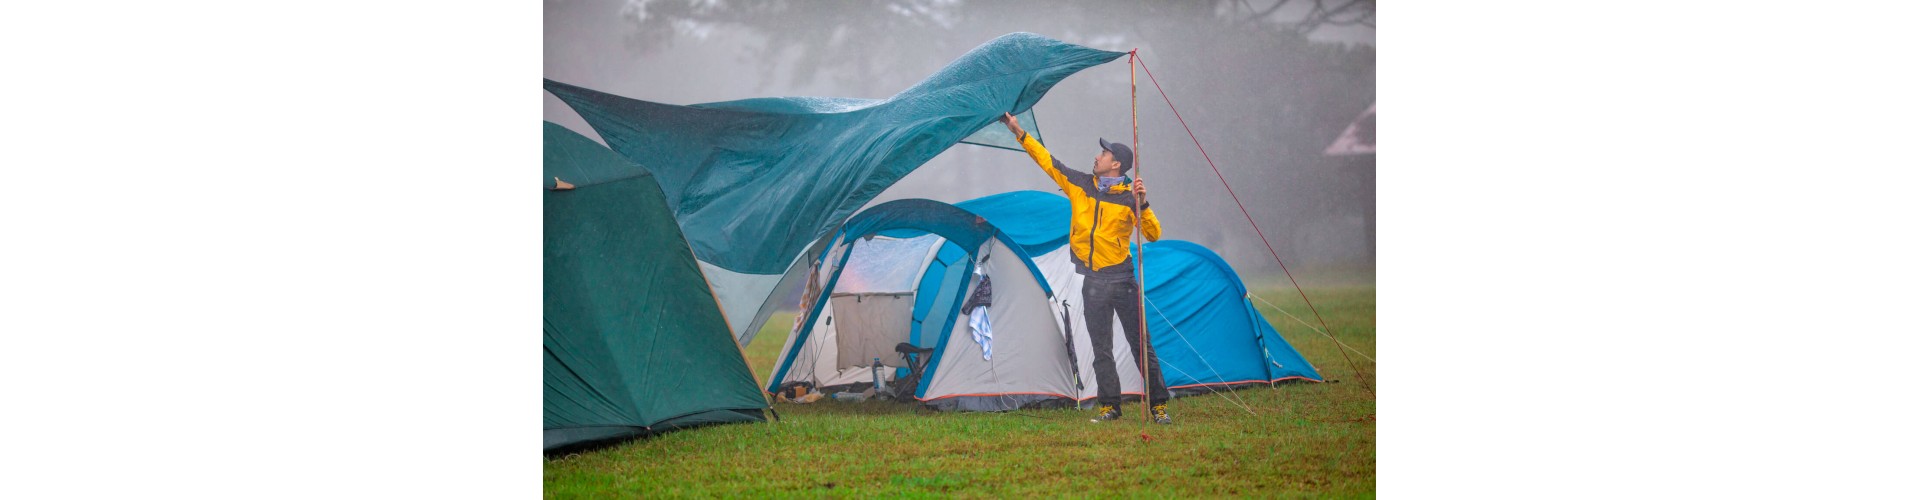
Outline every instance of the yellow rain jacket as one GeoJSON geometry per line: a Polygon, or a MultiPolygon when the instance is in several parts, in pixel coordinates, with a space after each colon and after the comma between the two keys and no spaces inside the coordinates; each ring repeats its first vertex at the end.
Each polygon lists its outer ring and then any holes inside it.
{"type": "MultiPolygon", "coordinates": [[[[1134,221],[1134,209],[1130,182],[1113,186],[1105,192],[1098,192],[1096,176],[1071,169],[1054,157],[1029,134],[1021,139],[1022,146],[1036,162],[1059,186],[1071,204],[1072,213],[1070,237],[1068,243],[1077,271],[1090,277],[1130,279],[1134,274],[1129,247],[1134,221]]],[[[1161,227],[1152,210],[1143,205],[1141,209],[1140,226],[1147,241],[1157,241],[1161,234],[1161,227]]]]}

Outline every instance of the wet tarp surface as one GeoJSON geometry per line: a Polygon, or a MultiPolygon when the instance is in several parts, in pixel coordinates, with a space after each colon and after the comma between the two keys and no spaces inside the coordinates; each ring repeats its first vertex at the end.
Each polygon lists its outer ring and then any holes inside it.
{"type": "MultiPolygon", "coordinates": [[[[887,99],[799,97],[763,98],[692,105],[663,104],[627,98],[549,80],[544,87],[577,111],[614,151],[653,173],[697,257],[711,268],[708,273],[730,319],[760,310],[774,284],[809,244],[831,231],[886,188],[944,150],[964,141],[1018,150],[1010,135],[995,122],[1005,112],[1025,113],[1060,80],[1086,68],[1113,60],[1125,54],[1088,48],[1028,33],[1001,36],[972,50],[927,79],[887,99]]],[[[736,336],[760,320],[734,323],[736,336]]]]}

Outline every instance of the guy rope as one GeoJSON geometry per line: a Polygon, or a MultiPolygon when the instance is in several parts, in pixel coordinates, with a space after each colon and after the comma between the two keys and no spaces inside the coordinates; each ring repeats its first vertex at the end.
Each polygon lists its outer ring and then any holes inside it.
{"type": "MultiPolygon", "coordinates": [[[[1320,324],[1323,335],[1339,343],[1332,335],[1332,331],[1278,255],[1257,224],[1212,160],[1149,69],[1138,55],[1138,48],[1129,52],[1130,94],[1132,106],[1134,166],[1136,182],[1144,177],[1144,168],[1140,152],[1138,128],[1137,83],[1134,67],[1146,73],[1206,161],[1261,240],[1320,324]]],[[[1140,328],[1143,355],[1139,356],[1142,367],[1143,381],[1150,380],[1144,353],[1148,347],[1145,309],[1144,246],[1140,245],[1142,255],[1136,259],[1139,273],[1141,309],[1140,328]]],[[[1371,396],[1376,396],[1367,379],[1344,349],[1336,349],[1347,362],[1350,368],[1361,380],[1363,386],[1371,396]]],[[[1135,230],[1134,235],[1136,246],[1140,244],[1141,235],[1138,215],[1134,219],[1135,230]]],[[[1140,200],[1136,190],[1134,200],[1136,214],[1140,213],[1140,200]]],[[[1143,418],[1145,413],[1146,400],[1151,398],[1143,398],[1143,418]]]]}

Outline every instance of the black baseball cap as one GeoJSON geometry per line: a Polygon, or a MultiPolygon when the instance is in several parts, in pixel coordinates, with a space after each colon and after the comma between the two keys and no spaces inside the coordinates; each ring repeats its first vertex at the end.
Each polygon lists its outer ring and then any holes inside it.
{"type": "Polygon", "coordinates": [[[1102,138],[1099,141],[1100,146],[1105,150],[1112,153],[1115,159],[1121,164],[1120,171],[1124,173],[1129,171],[1133,165],[1133,154],[1130,148],[1124,144],[1112,143],[1102,138]]]}

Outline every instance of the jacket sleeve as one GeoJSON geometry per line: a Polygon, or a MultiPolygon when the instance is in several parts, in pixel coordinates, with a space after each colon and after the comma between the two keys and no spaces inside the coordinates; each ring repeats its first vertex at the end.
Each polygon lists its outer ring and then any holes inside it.
{"type": "Polygon", "coordinates": [[[1073,191],[1074,182],[1069,177],[1069,172],[1078,173],[1067,169],[1051,156],[1050,152],[1029,134],[1021,138],[1021,143],[1024,149],[1061,189],[1071,195],[1073,191]]]}
{"type": "Polygon", "coordinates": [[[1142,216],[1140,219],[1140,227],[1147,241],[1151,242],[1160,240],[1161,234],[1161,227],[1159,222],[1150,206],[1142,209],[1142,216]]]}

